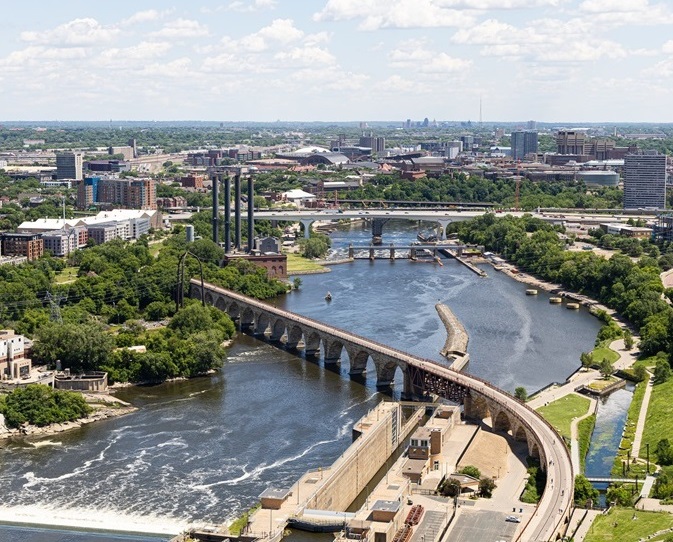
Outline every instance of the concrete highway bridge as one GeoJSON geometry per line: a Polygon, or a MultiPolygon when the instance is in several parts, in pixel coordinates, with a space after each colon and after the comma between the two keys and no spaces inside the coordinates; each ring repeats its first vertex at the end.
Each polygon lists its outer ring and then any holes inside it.
{"type": "MultiPolygon", "coordinates": [[[[640,218],[633,215],[619,214],[594,214],[589,211],[568,213],[531,212],[527,213],[516,211],[501,213],[490,210],[466,210],[400,209],[380,208],[382,209],[350,210],[316,209],[279,211],[256,211],[254,220],[273,220],[299,222],[303,224],[305,237],[309,237],[311,224],[316,221],[329,221],[347,219],[367,219],[372,221],[372,233],[374,237],[381,236],[385,223],[392,219],[402,219],[416,221],[436,222],[440,239],[444,239],[447,226],[452,222],[468,220],[489,213],[501,218],[507,214],[519,217],[528,214],[545,221],[556,224],[582,224],[595,226],[607,222],[625,222],[630,218],[640,218]]],[[[652,219],[648,215],[641,218],[652,219]]]]}
{"type": "Polygon", "coordinates": [[[295,351],[303,350],[305,357],[318,357],[322,354],[326,365],[339,363],[343,349],[347,352],[350,362],[350,375],[361,375],[366,372],[368,361],[372,361],[376,371],[377,388],[391,388],[394,384],[396,371],[401,371],[404,377],[403,397],[407,399],[420,399],[435,395],[464,405],[465,416],[480,419],[490,417],[495,430],[510,433],[514,439],[526,442],[530,456],[539,458],[541,468],[547,472],[546,486],[534,514],[524,526],[518,540],[534,542],[553,540],[564,530],[572,508],[574,477],[570,455],[562,440],[551,426],[530,407],[485,381],[453,370],[437,362],[412,355],[355,334],[207,283],[202,288],[200,281],[192,279],[190,296],[199,298],[203,295],[205,302],[229,314],[242,329],[295,351]]]}

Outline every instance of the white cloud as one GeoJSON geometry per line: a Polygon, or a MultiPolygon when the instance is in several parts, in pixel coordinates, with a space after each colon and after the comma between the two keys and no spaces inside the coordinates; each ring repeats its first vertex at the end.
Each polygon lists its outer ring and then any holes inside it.
{"type": "Polygon", "coordinates": [[[589,14],[596,23],[618,27],[623,26],[643,26],[669,24],[673,24],[673,12],[670,2],[656,3],[651,3],[647,0],[585,0],[579,5],[579,10],[589,14]]]}
{"type": "Polygon", "coordinates": [[[151,22],[158,20],[165,16],[169,11],[160,12],[159,10],[151,9],[137,12],[131,16],[121,22],[124,25],[134,25],[132,24],[151,22]]]}
{"type": "Polygon", "coordinates": [[[199,22],[195,20],[181,18],[165,23],[162,29],[152,33],[150,35],[154,37],[179,39],[184,38],[206,37],[209,33],[207,27],[199,22]]]}
{"type": "Polygon", "coordinates": [[[359,29],[372,31],[384,28],[421,28],[444,27],[459,27],[473,24],[475,20],[474,15],[467,11],[443,7],[441,0],[397,0],[392,2],[385,0],[371,0],[365,3],[358,0],[328,0],[326,6],[319,12],[314,14],[313,18],[317,22],[362,19],[359,29]]]}
{"type": "Polygon", "coordinates": [[[93,18],[79,18],[58,26],[50,30],[40,32],[34,31],[25,31],[20,34],[21,40],[34,44],[58,46],[65,47],[95,45],[106,43],[110,41],[120,33],[119,29],[114,27],[105,27],[93,18]]]}
{"type": "Polygon", "coordinates": [[[224,6],[215,9],[219,10],[224,9],[229,11],[246,12],[252,12],[260,10],[274,9],[278,3],[277,0],[255,0],[249,1],[239,0],[235,0],[224,6]]]}
{"type": "Polygon", "coordinates": [[[137,60],[156,58],[164,55],[172,48],[172,44],[168,42],[154,41],[143,41],[136,45],[125,48],[113,48],[102,51],[100,56],[104,59],[137,60]]]}
{"type": "Polygon", "coordinates": [[[425,40],[412,39],[400,43],[398,47],[389,53],[390,66],[397,69],[412,69],[421,73],[432,74],[453,72],[468,69],[471,65],[471,61],[452,57],[444,52],[438,52],[427,49],[425,40]]]}
{"type": "Polygon", "coordinates": [[[273,57],[283,64],[282,68],[311,67],[318,67],[322,65],[330,65],[336,63],[336,58],[328,51],[319,47],[309,46],[303,47],[296,47],[284,52],[279,52],[273,57]]]}
{"type": "Polygon", "coordinates": [[[673,40],[668,40],[662,47],[662,52],[666,54],[673,54],[673,40]]]}

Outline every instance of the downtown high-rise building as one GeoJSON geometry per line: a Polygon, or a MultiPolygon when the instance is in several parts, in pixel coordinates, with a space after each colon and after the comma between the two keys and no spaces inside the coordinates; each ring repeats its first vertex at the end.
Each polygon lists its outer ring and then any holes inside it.
{"type": "Polygon", "coordinates": [[[124,178],[126,179],[113,178],[87,177],[78,187],[77,205],[81,208],[86,208],[95,204],[111,204],[131,209],[156,209],[156,198],[155,181],[151,179],[124,178]]]}
{"type": "Polygon", "coordinates": [[[629,154],[625,156],[623,175],[624,191],[624,209],[664,209],[666,202],[666,163],[667,157],[654,151],[645,151],[637,154],[629,154]]]}
{"type": "Polygon", "coordinates": [[[60,180],[65,179],[82,180],[83,176],[83,157],[82,153],[76,152],[61,152],[56,154],[57,179],[60,180]]]}
{"type": "Polygon", "coordinates": [[[511,152],[514,160],[522,160],[528,153],[537,153],[538,149],[538,133],[535,131],[516,131],[511,133],[511,152]]]}

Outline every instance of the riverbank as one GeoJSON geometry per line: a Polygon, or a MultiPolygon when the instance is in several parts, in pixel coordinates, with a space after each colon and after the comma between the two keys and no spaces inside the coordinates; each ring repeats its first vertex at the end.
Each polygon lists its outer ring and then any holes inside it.
{"type": "Polygon", "coordinates": [[[74,429],[78,429],[85,425],[103,420],[128,414],[137,410],[137,408],[109,394],[82,393],[86,401],[94,410],[93,412],[86,417],[73,421],[53,424],[42,427],[31,425],[26,425],[19,428],[9,428],[4,425],[4,417],[0,416],[0,440],[16,437],[34,437],[39,438],[53,435],[74,429]]]}

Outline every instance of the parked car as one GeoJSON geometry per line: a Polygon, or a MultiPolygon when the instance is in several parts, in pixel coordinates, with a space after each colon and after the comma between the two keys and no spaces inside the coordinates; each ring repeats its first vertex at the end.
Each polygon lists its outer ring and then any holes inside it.
{"type": "Polygon", "coordinates": [[[505,518],[505,521],[509,522],[520,523],[521,521],[521,519],[519,517],[511,515],[510,515],[505,518]]]}

